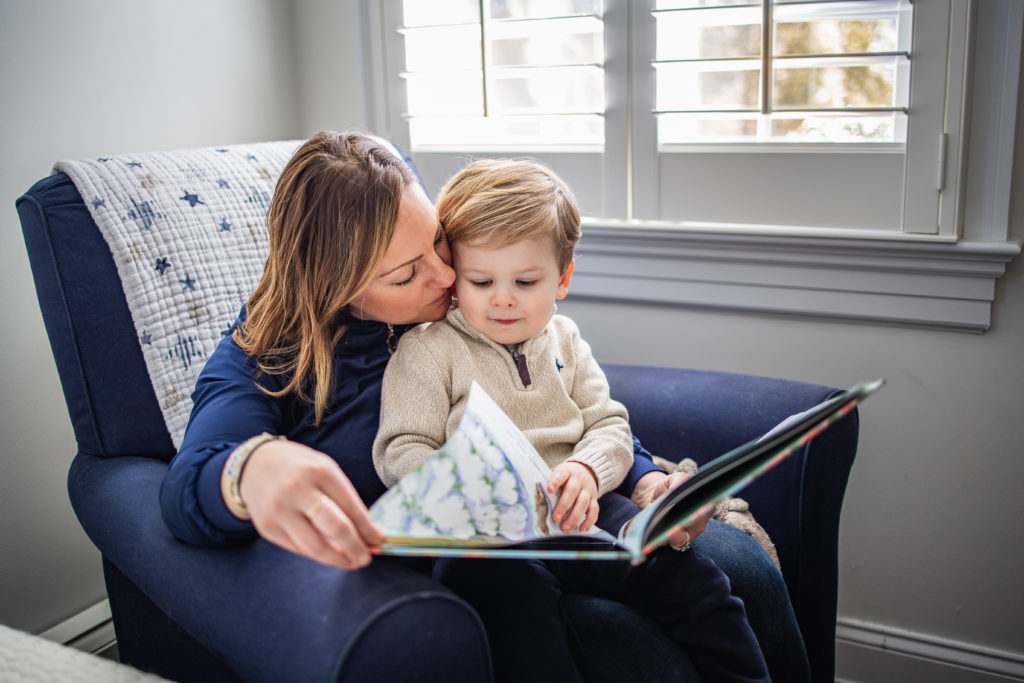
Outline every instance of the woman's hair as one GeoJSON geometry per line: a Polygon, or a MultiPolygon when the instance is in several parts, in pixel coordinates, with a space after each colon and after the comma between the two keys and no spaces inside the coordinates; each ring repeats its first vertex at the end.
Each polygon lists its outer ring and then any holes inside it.
{"type": "Polygon", "coordinates": [[[554,239],[557,263],[561,272],[572,261],[574,248],[581,236],[579,211],[572,190],[555,173],[541,164],[533,161],[504,159],[485,159],[471,163],[449,180],[440,192],[437,205],[440,220],[450,241],[500,247],[535,237],[550,236],[554,239]]]}
{"type": "Polygon", "coordinates": [[[261,387],[268,395],[280,396],[293,392],[314,405],[318,425],[326,410],[332,374],[334,348],[345,331],[351,303],[362,294],[374,278],[392,238],[403,191],[417,180],[403,160],[381,141],[362,133],[320,132],[303,144],[282,170],[268,212],[269,254],[261,280],[248,300],[246,321],[232,334],[237,344],[256,359],[263,373],[289,376],[286,385],[277,392],[261,387]]]}

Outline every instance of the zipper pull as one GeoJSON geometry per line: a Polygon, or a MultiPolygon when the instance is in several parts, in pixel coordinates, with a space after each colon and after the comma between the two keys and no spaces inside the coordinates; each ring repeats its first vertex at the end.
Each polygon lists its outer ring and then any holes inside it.
{"type": "Polygon", "coordinates": [[[514,359],[516,363],[520,378],[525,388],[531,384],[531,378],[529,373],[526,356],[514,351],[514,359]]]}

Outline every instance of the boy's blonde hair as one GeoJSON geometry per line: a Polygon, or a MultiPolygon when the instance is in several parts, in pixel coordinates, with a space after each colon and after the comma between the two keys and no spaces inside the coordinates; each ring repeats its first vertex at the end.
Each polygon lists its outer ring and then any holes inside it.
{"type": "Polygon", "coordinates": [[[568,185],[551,170],[539,163],[525,160],[499,159],[485,159],[471,163],[448,181],[439,194],[437,204],[439,218],[451,243],[462,242],[496,248],[532,238],[550,236],[554,239],[556,260],[561,273],[572,262],[574,249],[581,236],[579,212],[574,195],[568,185]]]}

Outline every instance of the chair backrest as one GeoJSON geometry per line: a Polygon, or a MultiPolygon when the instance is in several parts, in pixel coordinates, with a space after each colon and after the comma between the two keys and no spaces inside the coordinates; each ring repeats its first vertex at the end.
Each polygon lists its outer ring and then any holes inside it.
{"type": "Polygon", "coordinates": [[[152,386],[112,253],[73,182],[62,172],[39,181],[16,201],[39,302],[80,452],[101,456],[140,455],[169,460],[176,452],[152,386]]]}
{"type": "Polygon", "coordinates": [[[265,215],[279,174],[301,141],[289,141],[149,153],[57,162],[54,175],[37,183],[17,203],[37,291],[80,452],[98,455],[147,455],[169,460],[182,436],[191,410],[191,393],[203,364],[228,330],[261,275],[268,250],[265,215]]]}
{"type": "MultiPolygon", "coordinates": [[[[228,329],[261,275],[267,252],[265,214],[279,174],[302,141],[294,140],[211,148],[144,153],[57,163],[55,174],[38,182],[16,202],[39,300],[80,452],[101,456],[142,455],[170,460],[183,434],[191,408],[191,392],[203,364],[228,329]]],[[[394,149],[415,171],[409,155],[394,149]]]]}

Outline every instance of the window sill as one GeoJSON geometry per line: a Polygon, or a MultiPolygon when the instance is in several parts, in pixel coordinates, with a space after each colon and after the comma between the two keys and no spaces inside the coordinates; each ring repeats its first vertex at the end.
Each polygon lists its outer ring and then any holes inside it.
{"type": "Polygon", "coordinates": [[[588,220],[577,251],[573,283],[573,297],[860,321],[965,331],[980,333],[989,328],[996,281],[1021,250],[1020,242],[945,241],[939,238],[906,239],[803,236],[667,229],[648,226],[623,226],[588,220]]]}

